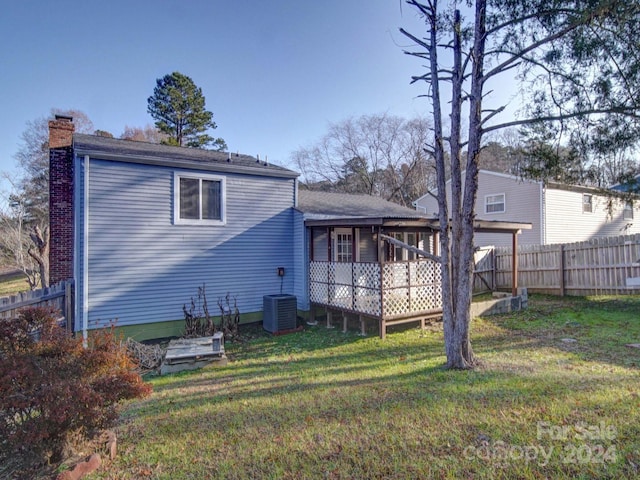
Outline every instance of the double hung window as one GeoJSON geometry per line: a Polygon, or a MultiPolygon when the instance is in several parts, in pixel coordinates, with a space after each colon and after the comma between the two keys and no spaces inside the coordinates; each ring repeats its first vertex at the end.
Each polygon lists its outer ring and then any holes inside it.
{"type": "Polygon", "coordinates": [[[505,194],[494,194],[485,196],[485,213],[489,214],[494,213],[505,213],[505,194]]]}
{"type": "Polygon", "coordinates": [[[197,175],[176,173],[174,179],[174,224],[189,224],[222,225],[226,224],[225,211],[225,177],[210,175],[197,175]]]}

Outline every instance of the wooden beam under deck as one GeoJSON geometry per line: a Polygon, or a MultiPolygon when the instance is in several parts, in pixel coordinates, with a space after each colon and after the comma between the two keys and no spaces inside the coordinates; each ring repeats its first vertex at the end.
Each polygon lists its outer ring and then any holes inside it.
{"type": "Polygon", "coordinates": [[[347,333],[347,315],[357,315],[360,326],[360,332],[364,337],[365,333],[365,320],[368,319],[379,322],[379,335],[381,339],[386,339],[386,327],[414,322],[420,322],[421,329],[425,330],[427,320],[437,319],[442,317],[442,310],[433,310],[405,315],[398,315],[384,318],[372,316],[346,309],[317,303],[311,303],[311,309],[315,306],[325,308],[326,316],[326,328],[336,328],[333,324],[333,312],[339,312],[342,318],[343,326],[343,332],[347,333]]]}

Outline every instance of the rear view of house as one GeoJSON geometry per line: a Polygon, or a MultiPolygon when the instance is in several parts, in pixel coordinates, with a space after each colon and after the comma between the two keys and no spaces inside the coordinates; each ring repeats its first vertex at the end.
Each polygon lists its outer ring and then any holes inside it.
{"type": "Polygon", "coordinates": [[[51,282],[74,278],[76,297],[75,331],[104,327],[112,322],[136,339],[156,338],[179,334],[183,325],[182,306],[195,297],[199,286],[205,284],[210,314],[219,315],[217,300],[228,294],[236,298],[244,321],[260,320],[264,295],[293,291],[294,249],[293,227],[296,190],[296,173],[249,156],[128,141],[74,133],[71,118],[58,117],[50,123],[51,282]]]}
{"type": "MultiPolygon", "coordinates": [[[[283,294],[296,299],[296,314],[312,316],[315,308],[344,315],[358,315],[363,329],[365,317],[376,321],[382,336],[389,324],[435,316],[440,314],[440,265],[429,252],[437,251],[438,220],[374,196],[298,191],[296,172],[242,155],[130,141],[74,133],[72,119],[61,116],[50,122],[50,196],[51,238],[50,261],[51,283],[73,278],[75,285],[75,331],[85,332],[114,324],[136,340],[180,335],[184,327],[183,308],[204,284],[211,317],[220,316],[218,301],[228,295],[236,299],[243,323],[262,321],[265,297],[283,294]]],[[[528,224],[496,221],[475,223],[477,232],[500,232],[512,241],[528,224]]]]}

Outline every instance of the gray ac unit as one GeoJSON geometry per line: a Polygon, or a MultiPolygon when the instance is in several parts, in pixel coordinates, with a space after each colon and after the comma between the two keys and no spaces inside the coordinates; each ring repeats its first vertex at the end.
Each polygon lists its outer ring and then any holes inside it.
{"type": "Polygon", "coordinates": [[[272,333],[295,329],[297,325],[297,300],[294,295],[284,294],[276,294],[272,295],[265,295],[263,298],[263,328],[272,333]]]}

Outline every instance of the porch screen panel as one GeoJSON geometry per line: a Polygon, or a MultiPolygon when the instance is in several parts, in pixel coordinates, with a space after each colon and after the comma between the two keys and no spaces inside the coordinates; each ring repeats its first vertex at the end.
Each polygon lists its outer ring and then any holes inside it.
{"type": "Polygon", "coordinates": [[[377,248],[376,234],[372,234],[369,229],[360,229],[359,240],[359,261],[364,262],[377,262],[377,257],[378,253],[377,248]]]}
{"type": "Polygon", "coordinates": [[[313,254],[314,258],[311,260],[320,261],[328,261],[328,235],[326,231],[327,230],[313,229],[313,254]]]}

